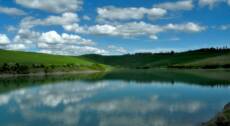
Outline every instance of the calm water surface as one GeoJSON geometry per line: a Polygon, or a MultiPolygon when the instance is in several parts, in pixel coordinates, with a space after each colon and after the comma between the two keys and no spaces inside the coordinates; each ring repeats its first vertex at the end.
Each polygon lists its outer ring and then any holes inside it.
{"type": "Polygon", "coordinates": [[[221,111],[224,105],[230,101],[230,89],[229,72],[213,73],[207,72],[208,76],[204,75],[206,72],[201,74],[179,72],[154,72],[158,74],[142,72],[135,73],[131,72],[96,75],[89,75],[82,77],[73,76],[69,77],[41,77],[29,78],[25,77],[19,78],[9,78],[0,80],[1,89],[0,92],[0,126],[48,126],[52,125],[57,126],[140,126],[194,126],[199,125],[213,117],[217,112],[221,111]]]}

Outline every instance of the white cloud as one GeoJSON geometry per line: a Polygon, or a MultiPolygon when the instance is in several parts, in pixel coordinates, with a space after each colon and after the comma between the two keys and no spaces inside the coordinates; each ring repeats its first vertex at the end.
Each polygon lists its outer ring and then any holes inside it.
{"type": "Polygon", "coordinates": [[[132,53],[164,53],[174,51],[179,52],[186,51],[182,49],[168,48],[154,48],[152,49],[138,49],[133,51],[132,53]]]}
{"type": "Polygon", "coordinates": [[[81,0],[67,0],[69,1],[63,0],[16,0],[16,4],[17,3],[26,7],[31,8],[43,10],[56,13],[71,12],[73,12],[79,10],[81,8],[83,1],[81,0]]]}
{"type": "Polygon", "coordinates": [[[203,7],[205,6],[209,6],[210,10],[211,9],[215,6],[220,2],[224,2],[224,0],[199,0],[199,5],[203,7]]]}
{"type": "Polygon", "coordinates": [[[108,48],[110,51],[110,53],[115,54],[124,54],[128,52],[125,48],[113,45],[109,45],[108,48]]]}
{"type": "Polygon", "coordinates": [[[50,44],[55,43],[62,43],[63,41],[61,36],[55,31],[48,31],[50,32],[42,33],[42,34],[39,41],[47,43],[52,43],[50,44]]]}
{"type": "Polygon", "coordinates": [[[12,50],[25,50],[26,48],[26,46],[24,44],[20,43],[15,43],[7,45],[7,49],[12,50]]]}
{"type": "Polygon", "coordinates": [[[181,0],[183,1],[172,2],[168,2],[155,5],[155,7],[164,8],[162,9],[171,10],[192,10],[194,6],[193,5],[193,1],[191,0],[181,0]]]}
{"type": "Polygon", "coordinates": [[[13,40],[14,43],[20,43],[27,44],[31,44],[37,41],[37,40],[40,35],[40,33],[38,32],[33,31],[26,29],[19,29],[18,33],[16,35],[13,40]]]}
{"type": "Polygon", "coordinates": [[[151,34],[150,39],[157,40],[158,40],[158,36],[154,35],[152,35],[151,34]]]}
{"type": "Polygon", "coordinates": [[[49,49],[42,49],[38,52],[45,53],[53,54],[64,55],[75,55],[90,54],[108,54],[108,51],[107,51],[103,49],[98,48],[90,46],[84,46],[68,45],[59,44],[54,47],[50,47],[49,49]]]}
{"type": "Polygon", "coordinates": [[[206,29],[202,26],[198,24],[191,22],[186,23],[182,24],[176,24],[156,25],[152,24],[143,22],[142,21],[138,22],[120,23],[122,24],[117,23],[115,24],[98,24],[90,26],[84,25],[86,26],[80,26],[78,23],[79,19],[77,15],[73,13],[65,13],[61,15],[63,16],[50,16],[44,19],[35,19],[31,17],[27,17],[22,20],[20,25],[21,29],[30,29],[36,26],[43,25],[43,26],[54,25],[59,25],[63,27],[66,31],[85,34],[107,35],[112,36],[120,36],[130,38],[128,37],[144,36],[146,35],[150,38],[155,40],[159,38],[157,36],[156,34],[170,30],[184,32],[200,32],[206,29]]]}
{"type": "Polygon", "coordinates": [[[9,32],[13,32],[17,31],[17,28],[15,26],[11,25],[7,26],[4,28],[9,32]]]}
{"type": "Polygon", "coordinates": [[[200,32],[206,29],[205,28],[204,26],[199,26],[201,25],[191,22],[188,23],[182,24],[169,24],[166,26],[165,27],[166,30],[173,30],[178,31],[193,32],[200,32]]]}
{"type": "Polygon", "coordinates": [[[19,9],[15,8],[1,7],[0,5],[0,13],[3,13],[9,15],[20,16],[25,15],[27,14],[23,11],[19,9]]]}
{"type": "Polygon", "coordinates": [[[227,25],[222,25],[219,27],[218,28],[218,29],[223,30],[229,30],[230,28],[230,24],[225,24],[227,25]]]}
{"type": "Polygon", "coordinates": [[[63,25],[63,28],[67,31],[79,33],[85,33],[86,32],[84,27],[80,26],[78,25],[80,24],[74,23],[71,24],[63,25]]]}
{"type": "Polygon", "coordinates": [[[86,15],[85,15],[84,14],[83,19],[88,21],[92,19],[88,16],[86,15]]]}
{"type": "Polygon", "coordinates": [[[230,0],[227,1],[228,5],[230,5],[230,0]]]}
{"type": "Polygon", "coordinates": [[[10,41],[8,37],[6,37],[8,36],[4,34],[0,34],[0,45],[6,45],[10,43],[10,41]]]}
{"type": "Polygon", "coordinates": [[[38,41],[44,43],[52,44],[59,43],[67,44],[69,43],[73,44],[82,45],[91,46],[95,44],[93,41],[82,38],[81,37],[77,35],[73,35],[64,33],[61,35],[60,35],[55,31],[51,31],[43,33],[42,34],[38,41]]]}
{"type": "Polygon", "coordinates": [[[85,39],[77,35],[73,35],[65,33],[59,34],[55,31],[51,31],[43,33],[42,33],[38,40],[37,47],[41,50],[38,52],[46,53],[64,55],[72,55],[89,54],[93,54],[91,53],[98,54],[107,54],[108,52],[106,50],[95,47],[94,46],[95,44],[96,43],[91,40],[87,39],[85,39]]]}
{"type": "Polygon", "coordinates": [[[145,35],[154,35],[158,33],[163,31],[164,30],[160,27],[156,25],[148,24],[144,22],[133,22],[129,23],[114,25],[97,25],[89,27],[88,32],[92,34],[99,34],[115,36],[130,37],[140,36],[145,35]]]}
{"type": "Polygon", "coordinates": [[[65,13],[64,13],[60,16],[50,16],[44,19],[38,19],[31,17],[27,17],[21,20],[20,24],[19,25],[18,32],[14,39],[14,42],[19,43],[30,43],[37,42],[39,37],[40,35],[41,37],[41,33],[37,32],[36,32],[32,30],[31,29],[37,26],[43,26],[58,25],[63,26],[61,27],[67,26],[74,23],[79,21],[78,15],[74,13],[67,12],[65,13]]]}
{"type": "Polygon", "coordinates": [[[117,24],[113,25],[109,24],[99,25],[91,26],[85,29],[86,32],[90,34],[94,34],[105,35],[113,36],[132,37],[148,35],[151,39],[157,39],[159,38],[155,35],[162,32],[170,31],[187,32],[200,32],[206,29],[205,28],[205,27],[195,23],[191,22],[186,23],[182,24],[174,24],[160,25],[156,25],[150,24],[143,22],[129,22],[131,23],[117,24]]]}
{"type": "Polygon", "coordinates": [[[61,24],[62,25],[71,24],[69,23],[78,22],[79,20],[78,15],[74,13],[66,12],[67,13],[63,13],[62,16],[51,16],[44,20],[44,24],[53,25],[61,24]]]}
{"type": "Polygon", "coordinates": [[[89,27],[89,32],[94,34],[98,34],[111,35],[118,35],[119,34],[116,26],[106,24],[104,25],[97,25],[89,27]]]}
{"type": "Polygon", "coordinates": [[[151,9],[141,7],[139,8],[132,7],[128,8],[118,8],[110,6],[111,7],[98,8],[97,10],[98,16],[98,20],[131,20],[131,19],[135,20],[139,20],[147,16],[152,19],[154,19],[162,17],[167,13],[167,11],[163,9],[159,8],[149,8],[151,9]]]}
{"type": "MultiPolygon", "coordinates": [[[[22,20],[20,24],[18,29],[19,29],[16,35],[13,40],[13,43],[18,45],[12,45],[8,48],[14,49],[12,48],[17,49],[21,43],[20,49],[25,48],[27,49],[36,48],[37,46],[38,52],[63,55],[76,55],[92,53],[103,54],[109,53],[105,50],[100,48],[94,47],[96,44],[95,42],[89,39],[82,38],[81,36],[74,34],[69,34],[65,33],[59,34],[55,31],[50,31],[42,33],[34,31],[35,30],[31,29],[37,26],[42,26],[59,25],[68,30],[72,30],[72,26],[74,29],[77,26],[81,27],[76,23],[79,21],[77,14],[68,12],[64,13],[60,16],[50,16],[44,19],[38,19],[31,17],[27,17],[22,20]]],[[[75,32],[80,32],[79,30],[75,30],[75,32]]]]}
{"type": "Polygon", "coordinates": [[[175,41],[179,41],[181,39],[177,37],[173,37],[168,40],[175,41]]]}
{"type": "Polygon", "coordinates": [[[67,13],[64,13],[60,16],[50,16],[44,19],[38,19],[31,17],[27,17],[22,20],[21,19],[20,27],[24,29],[29,29],[33,27],[41,25],[45,26],[54,25],[60,25],[64,27],[64,26],[72,24],[79,21],[78,15],[74,13],[69,12],[65,12],[67,13]]]}
{"type": "Polygon", "coordinates": [[[10,98],[8,95],[0,95],[0,106],[3,105],[7,104],[9,102],[10,98]]]}

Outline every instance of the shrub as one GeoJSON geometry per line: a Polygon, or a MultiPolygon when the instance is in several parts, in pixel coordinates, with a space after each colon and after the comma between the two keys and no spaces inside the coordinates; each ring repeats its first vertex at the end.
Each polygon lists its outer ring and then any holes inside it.
{"type": "Polygon", "coordinates": [[[5,63],[4,62],[0,69],[1,72],[8,73],[10,71],[10,67],[9,64],[5,63]]]}

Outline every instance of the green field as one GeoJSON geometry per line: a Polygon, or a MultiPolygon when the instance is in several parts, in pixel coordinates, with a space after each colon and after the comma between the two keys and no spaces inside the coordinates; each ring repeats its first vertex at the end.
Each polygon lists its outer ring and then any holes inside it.
{"type": "Polygon", "coordinates": [[[11,63],[28,64],[37,64],[52,65],[56,65],[71,64],[86,65],[90,65],[94,62],[90,62],[86,60],[79,58],[67,56],[63,56],[53,55],[37,53],[25,52],[16,51],[12,51],[0,50],[0,64],[7,63],[11,63]]]}
{"type": "Polygon", "coordinates": [[[86,60],[78,57],[68,56],[53,55],[37,53],[25,52],[16,51],[12,51],[0,50],[0,73],[15,74],[19,74],[36,73],[41,72],[39,73],[62,72],[71,72],[75,71],[92,70],[103,70],[107,69],[107,66],[86,60]]]}

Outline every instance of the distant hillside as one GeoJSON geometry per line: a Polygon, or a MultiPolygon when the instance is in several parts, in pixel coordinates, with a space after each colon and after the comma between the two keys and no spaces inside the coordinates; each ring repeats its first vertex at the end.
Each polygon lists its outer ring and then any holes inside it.
{"type": "Polygon", "coordinates": [[[217,49],[211,48],[209,49],[202,49],[184,52],[178,53],[171,52],[167,53],[141,53],[118,56],[113,56],[91,55],[87,55],[81,56],[84,58],[88,60],[98,62],[104,64],[118,67],[129,68],[143,69],[164,67],[177,68],[229,68],[230,66],[230,49],[217,49]]]}
{"type": "Polygon", "coordinates": [[[18,74],[35,73],[39,72],[43,73],[43,72],[47,73],[52,72],[67,72],[85,70],[102,70],[107,69],[105,65],[98,64],[94,62],[91,62],[85,59],[83,59],[79,57],[65,56],[53,55],[37,53],[26,52],[14,51],[0,50],[0,73],[18,74]]]}

